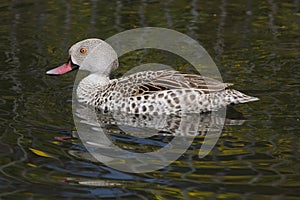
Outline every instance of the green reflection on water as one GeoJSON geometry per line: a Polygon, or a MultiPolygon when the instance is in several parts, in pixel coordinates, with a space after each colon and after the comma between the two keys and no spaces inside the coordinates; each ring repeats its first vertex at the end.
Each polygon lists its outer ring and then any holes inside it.
{"type": "MultiPolygon", "coordinates": [[[[2,1],[0,5],[2,22],[0,26],[1,38],[0,48],[1,54],[0,82],[1,88],[0,108],[1,128],[0,167],[0,194],[6,198],[15,199],[27,197],[59,198],[68,197],[91,198],[102,197],[107,192],[111,197],[127,195],[133,198],[143,197],[160,199],[187,198],[203,199],[214,198],[224,199],[245,198],[274,198],[295,199],[299,198],[299,167],[299,51],[299,3],[292,1],[279,2],[271,1],[212,1],[202,2],[195,0],[188,2],[182,0],[174,1],[52,1],[2,1]],[[79,40],[90,37],[98,37],[104,39],[121,31],[144,26],[153,26],[170,28],[186,34],[197,40],[207,49],[218,65],[224,80],[235,84],[234,88],[244,91],[260,98],[259,102],[251,104],[234,106],[247,121],[241,126],[226,126],[217,145],[211,153],[203,159],[197,159],[197,148],[188,150],[184,156],[165,169],[145,174],[122,176],[108,170],[100,164],[92,161],[80,159],[75,153],[85,153],[77,139],[56,140],[61,136],[70,136],[70,130],[74,129],[70,100],[75,73],[60,77],[48,77],[44,74],[46,70],[67,60],[67,50],[70,45],[79,40]],[[121,184],[114,186],[95,186],[95,181],[105,180],[121,184]],[[33,152],[29,149],[35,149],[53,156],[49,158],[33,152]],[[81,179],[91,181],[90,185],[81,185],[81,179]],[[108,188],[112,191],[97,191],[97,188],[108,188]],[[49,187],[54,189],[49,195],[49,187]]],[[[181,71],[194,72],[188,64],[173,56],[152,50],[145,52],[136,52],[124,56],[120,59],[121,67],[112,75],[117,78],[133,66],[155,60],[172,66],[181,71]]],[[[198,146],[203,142],[200,136],[194,141],[193,146],[198,146]]]]}

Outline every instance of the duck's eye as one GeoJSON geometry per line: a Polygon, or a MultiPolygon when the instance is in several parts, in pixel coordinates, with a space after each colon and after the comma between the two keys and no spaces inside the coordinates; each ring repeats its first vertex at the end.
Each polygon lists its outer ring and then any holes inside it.
{"type": "Polygon", "coordinates": [[[80,51],[80,53],[85,54],[87,51],[87,49],[83,48],[81,48],[80,51]]]}

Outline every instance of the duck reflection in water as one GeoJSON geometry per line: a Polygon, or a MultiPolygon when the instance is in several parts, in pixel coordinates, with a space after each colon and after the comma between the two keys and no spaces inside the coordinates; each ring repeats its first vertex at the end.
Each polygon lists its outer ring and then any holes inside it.
{"type": "MultiPolygon", "coordinates": [[[[74,88],[75,103],[73,103],[73,112],[78,134],[81,140],[94,157],[101,156],[101,159],[111,159],[112,152],[116,151],[115,157],[124,158],[129,154],[122,154],[112,140],[118,141],[132,153],[134,149],[141,152],[145,151],[127,144],[133,143],[142,145],[157,149],[172,145],[173,150],[187,150],[192,143],[194,136],[206,136],[199,152],[199,157],[206,156],[216,143],[222,131],[225,120],[225,110],[227,105],[257,101],[258,98],[246,95],[236,90],[227,88],[233,84],[224,83],[214,79],[194,74],[187,74],[172,70],[146,71],[136,73],[117,79],[108,79],[111,72],[118,67],[117,54],[110,45],[99,39],[87,39],[74,44],[69,50],[70,57],[67,63],[46,73],[50,75],[58,75],[77,69],[89,71],[89,75],[77,81],[78,85],[74,88]],[[109,136],[115,130],[127,133],[131,137],[109,136]]],[[[143,166],[142,161],[152,159],[157,160],[160,155],[156,154],[145,158],[139,158],[143,166]]]]}

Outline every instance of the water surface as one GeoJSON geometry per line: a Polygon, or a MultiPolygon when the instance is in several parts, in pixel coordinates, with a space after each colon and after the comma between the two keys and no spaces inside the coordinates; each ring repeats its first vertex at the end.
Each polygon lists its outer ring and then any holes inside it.
{"type": "MultiPolygon", "coordinates": [[[[0,196],[4,199],[65,199],[119,198],[131,199],[299,199],[300,175],[299,87],[300,41],[300,4],[299,0],[291,1],[212,1],[206,2],[197,0],[185,1],[80,1],[74,2],[53,0],[53,1],[14,0],[0,2],[1,18],[2,22],[0,26],[1,35],[0,102],[0,156],[0,196]],[[72,43],[90,37],[106,38],[125,30],[148,26],[163,27],[179,31],[193,38],[206,48],[218,66],[224,81],[234,83],[234,88],[260,98],[259,102],[234,106],[227,114],[228,118],[246,120],[240,125],[226,125],[215,147],[206,157],[199,159],[198,150],[204,140],[202,136],[196,137],[191,147],[183,156],[169,166],[153,172],[138,174],[125,173],[110,168],[90,158],[80,140],[70,136],[75,128],[71,109],[72,90],[75,72],[58,77],[45,76],[45,71],[67,60],[67,50],[72,43]]],[[[141,51],[123,56],[120,60],[121,66],[112,76],[119,77],[134,66],[150,62],[162,62],[182,71],[192,71],[189,66],[172,58],[154,51],[146,52],[141,51]]],[[[121,144],[146,146],[144,139],[138,142],[131,137],[124,135],[118,127],[114,127],[113,138],[121,144]]],[[[152,140],[161,145],[159,137],[152,140]]]]}

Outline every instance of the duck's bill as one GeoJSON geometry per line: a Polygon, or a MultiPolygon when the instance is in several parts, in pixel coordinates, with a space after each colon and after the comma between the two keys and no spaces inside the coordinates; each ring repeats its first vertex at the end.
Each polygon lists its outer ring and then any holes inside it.
{"type": "Polygon", "coordinates": [[[47,75],[59,75],[64,74],[71,71],[75,70],[79,68],[79,66],[73,63],[72,62],[70,58],[68,61],[68,62],[60,66],[46,72],[47,75]]]}

